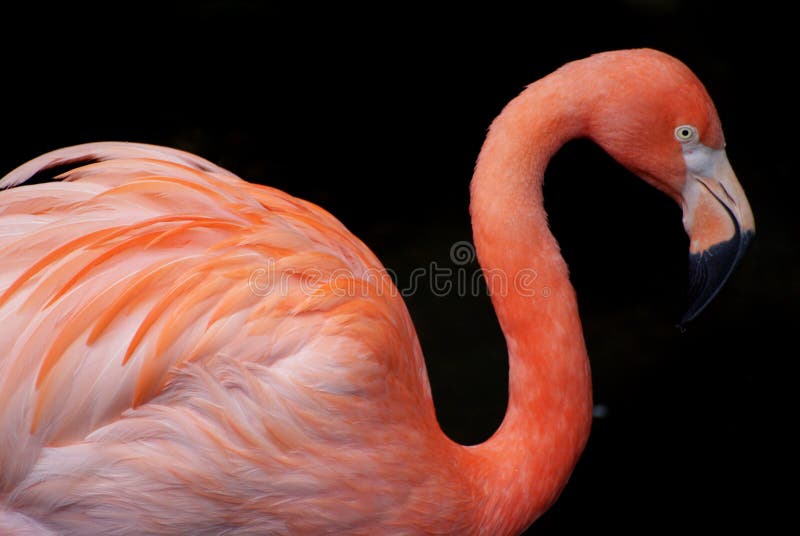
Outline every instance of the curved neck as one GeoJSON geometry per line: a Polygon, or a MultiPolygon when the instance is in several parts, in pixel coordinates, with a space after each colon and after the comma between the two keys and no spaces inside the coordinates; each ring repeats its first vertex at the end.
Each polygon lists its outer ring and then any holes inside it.
{"type": "Polygon", "coordinates": [[[591,419],[591,388],[590,373],[575,296],[558,245],[548,229],[542,195],[542,181],[546,165],[554,153],[568,140],[585,135],[589,101],[574,88],[562,86],[558,71],[529,87],[506,107],[492,125],[480,155],[471,186],[471,210],[475,247],[509,351],[509,403],[505,419],[496,433],[486,443],[465,449],[476,493],[482,493],[479,526],[493,534],[517,533],[529,525],[555,500],[567,480],[587,440],[591,419]]]}

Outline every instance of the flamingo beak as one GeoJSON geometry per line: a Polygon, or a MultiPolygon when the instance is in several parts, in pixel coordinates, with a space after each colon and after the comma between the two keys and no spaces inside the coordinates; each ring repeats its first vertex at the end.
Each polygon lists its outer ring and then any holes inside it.
{"type": "Polygon", "coordinates": [[[688,172],[682,194],[684,217],[684,226],[690,238],[689,271],[689,307],[681,321],[681,326],[694,319],[708,305],[721,289],[742,257],[755,232],[754,219],[746,196],[729,163],[724,149],[716,150],[703,146],[684,152],[688,172]]]}

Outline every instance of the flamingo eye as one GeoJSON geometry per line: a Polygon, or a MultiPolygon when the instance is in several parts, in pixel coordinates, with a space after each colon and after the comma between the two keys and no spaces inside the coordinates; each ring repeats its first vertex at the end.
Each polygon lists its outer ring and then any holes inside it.
{"type": "Polygon", "coordinates": [[[680,125],[675,130],[675,137],[679,142],[684,143],[688,142],[693,141],[697,138],[697,132],[696,128],[690,125],[680,125]]]}

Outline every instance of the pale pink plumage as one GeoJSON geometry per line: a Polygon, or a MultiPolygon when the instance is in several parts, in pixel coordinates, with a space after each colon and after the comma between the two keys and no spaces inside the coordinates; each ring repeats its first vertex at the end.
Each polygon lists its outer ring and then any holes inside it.
{"type": "MultiPolygon", "coordinates": [[[[398,402],[421,409],[414,420],[419,432],[436,425],[424,365],[408,314],[376,258],[335,219],[318,207],[272,189],[251,185],[199,158],[166,148],[127,144],[99,143],[65,149],[39,158],[6,177],[3,186],[18,182],[54,161],[97,160],[70,171],[60,181],[4,191],[0,214],[2,272],[0,276],[0,346],[7,350],[0,362],[0,483],[10,505],[27,504],[25,511],[62,527],[85,515],[78,528],[98,516],[98,492],[110,516],[125,526],[135,514],[142,530],[213,531],[236,525],[248,526],[248,516],[271,505],[285,512],[315,509],[336,528],[341,501],[363,502],[355,474],[372,475],[381,458],[373,441],[385,434],[387,452],[392,449],[392,409],[398,402]],[[325,280],[331,272],[344,290],[346,273],[359,285],[355,297],[301,277],[325,280]],[[165,488],[165,493],[127,495],[135,490],[165,488]],[[230,501],[254,503],[237,513],[230,501]],[[70,502],[70,509],[57,509],[63,500],[70,502]],[[111,490],[111,486],[127,490],[123,496],[111,490]],[[332,441],[342,449],[329,453],[332,441]]],[[[257,516],[265,528],[322,530],[313,523],[266,519],[257,516]]],[[[368,479],[378,499],[393,486],[368,479]]],[[[415,436],[403,431],[404,440],[414,445],[415,436]]],[[[410,482],[431,475],[403,475],[410,482]]],[[[358,526],[341,519],[339,528],[358,526]]]]}

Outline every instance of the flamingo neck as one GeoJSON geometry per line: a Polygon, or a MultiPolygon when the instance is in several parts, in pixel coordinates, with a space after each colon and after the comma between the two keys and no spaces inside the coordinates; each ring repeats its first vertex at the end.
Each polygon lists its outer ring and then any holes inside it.
{"type": "Polygon", "coordinates": [[[590,99],[573,87],[566,87],[558,71],[529,87],[506,107],[492,125],[480,155],[471,186],[471,210],[475,247],[509,351],[509,403],[504,422],[486,443],[466,448],[471,474],[481,506],[479,525],[492,534],[516,533],[523,530],[549,507],[563,488],[587,440],[591,422],[591,386],[590,371],[574,291],[569,281],[567,267],[547,224],[542,195],[543,172],[552,155],[568,140],[585,135],[590,99]]]}

